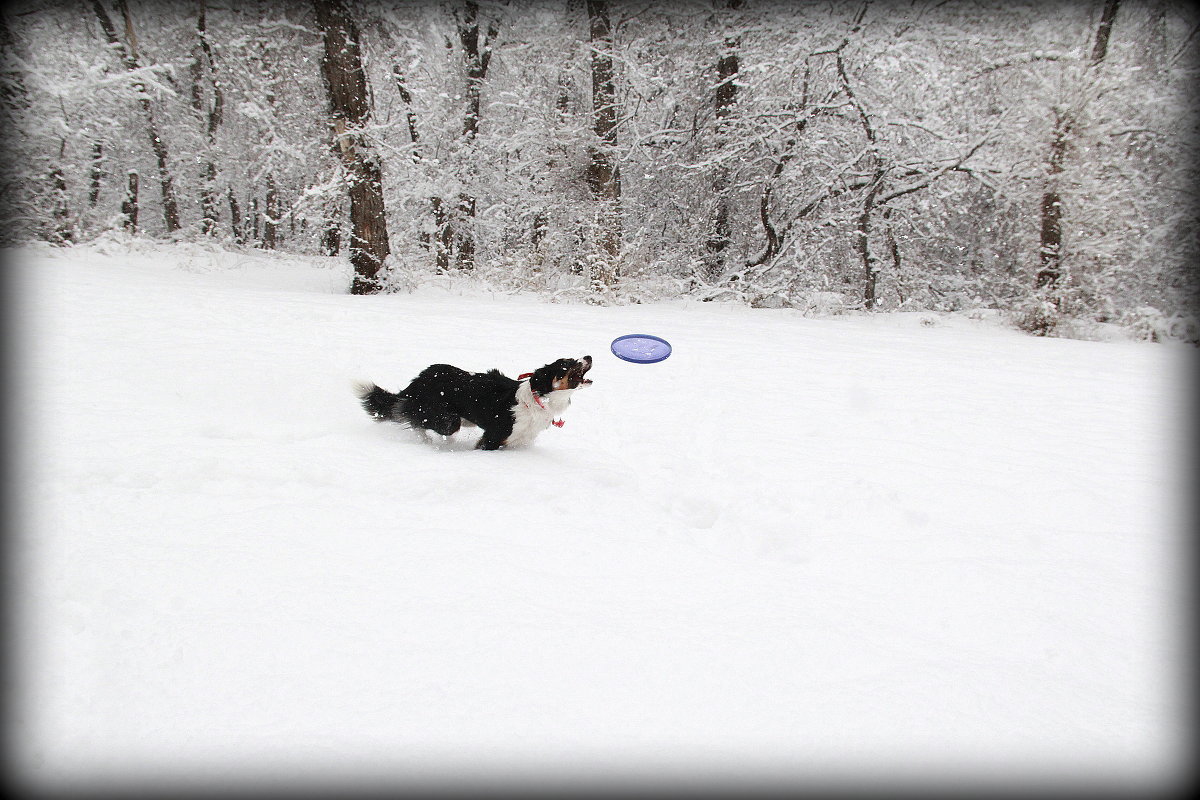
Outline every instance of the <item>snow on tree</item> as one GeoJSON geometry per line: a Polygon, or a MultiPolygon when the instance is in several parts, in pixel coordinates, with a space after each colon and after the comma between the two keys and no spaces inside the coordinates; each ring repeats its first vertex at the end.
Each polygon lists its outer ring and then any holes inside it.
{"type": "Polygon", "coordinates": [[[479,0],[356,4],[363,116],[334,112],[346,127],[330,148],[325,39],[317,7],[266,0],[250,5],[89,2],[5,10],[0,35],[0,105],[13,132],[3,168],[7,236],[76,242],[136,222],[143,236],[214,237],[228,244],[318,254],[350,253],[379,267],[387,255],[411,269],[441,272],[464,268],[493,285],[611,303],[685,294],[773,307],[890,309],[1053,308],[1054,313],[1123,322],[1187,312],[1195,306],[1199,224],[1195,212],[1198,12],[1164,0],[1104,0],[1058,7],[1040,3],[790,4],[719,0],[492,3],[479,0]],[[381,187],[371,202],[348,191],[348,185],[381,187]],[[364,203],[380,224],[362,228],[364,203]]]}

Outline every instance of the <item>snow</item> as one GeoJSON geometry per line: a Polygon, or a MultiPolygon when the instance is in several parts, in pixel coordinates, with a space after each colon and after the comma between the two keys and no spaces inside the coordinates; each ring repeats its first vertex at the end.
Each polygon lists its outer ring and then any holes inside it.
{"type": "Polygon", "coordinates": [[[808,319],[796,312],[678,301],[622,307],[557,304],[432,279],[410,294],[349,297],[344,261],[110,240],[93,246],[12,249],[18,509],[10,572],[15,578],[13,768],[31,787],[58,788],[130,781],[368,782],[641,781],[793,785],[934,782],[1154,785],[1179,778],[1186,764],[1184,549],[1189,376],[1196,352],[1181,345],[1036,339],[983,319],[905,314],[808,319]],[[431,362],[516,375],[563,356],[594,356],[593,385],[576,393],[564,428],[545,431],[530,449],[482,453],[466,429],[438,449],[363,413],[351,389],[355,379],[396,390],[431,362]],[[674,356],[656,365],[627,364],[608,352],[612,338],[649,331],[673,343],[674,356]]]}

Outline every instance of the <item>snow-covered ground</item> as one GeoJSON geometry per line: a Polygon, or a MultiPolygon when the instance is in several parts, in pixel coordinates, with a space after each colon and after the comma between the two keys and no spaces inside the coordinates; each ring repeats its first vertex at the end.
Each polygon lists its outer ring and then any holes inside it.
{"type": "Polygon", "coordinates": [[[1194,350],[1181,345],[1036,339],[986,320],[914,314],[807,319],[797,313],[684,302],[618,307],[557,304],[446,284],[392,296],[348,297],[343,262],[112,242],[102,246],[12,250],[17,524],[9,548],[15,585],[13,768],[31,787],[94,786],[117,780],[413,783],[422,780],[730,781],[747,784],[1095,781],[1108,788],[1178,779],[1186,763],[1185,505],[1194,350]],[[561,356],[593,355],[593,386],[577,393],[563,429],[550,429],[527,451],[476,452],[466,431],[438,450],[364,414],[351,391],[356,378],[396,390],[434,361],[519,374],[561,356]],[[631,365],[610,355],[609,341],[630,331],[664,335],[676,352],[658,365],[631,365]]]}

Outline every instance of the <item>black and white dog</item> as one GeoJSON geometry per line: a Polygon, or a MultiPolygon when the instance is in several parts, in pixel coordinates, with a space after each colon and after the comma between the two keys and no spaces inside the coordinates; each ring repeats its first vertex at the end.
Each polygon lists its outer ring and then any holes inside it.
{"type": "Polygon", "coordinates": [[[408,426],[427,436],[428,430],[448,437],[464,426],[478,426],[483,433],[476,447],[488,450],[529,445],[549,425],[562,426],[560,416],[567,407],[575,390],[593,382],[585,377],[592,365],[591,356],[580,359],[561,358],[515,380],[494,369],[486,373],[472,373],[447,364],[437,364],[427,367],[400,393],[389,392],[371,383],[358,384],[356,388],[364,409],[377,420],[392,420],[408,426]]]}

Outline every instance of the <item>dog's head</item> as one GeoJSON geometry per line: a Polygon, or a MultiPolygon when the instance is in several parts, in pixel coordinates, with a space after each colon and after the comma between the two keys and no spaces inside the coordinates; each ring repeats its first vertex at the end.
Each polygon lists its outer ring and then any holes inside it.
{"type": "Polygon", "coordinates": [[[561,358],[534,371],[530,379],[530,387],[540,395],[546,395],[553,391],[571,390],[593,383],[584,376],[592,367],[592,358],[584,355],[581,359],[561,358]]]}

